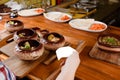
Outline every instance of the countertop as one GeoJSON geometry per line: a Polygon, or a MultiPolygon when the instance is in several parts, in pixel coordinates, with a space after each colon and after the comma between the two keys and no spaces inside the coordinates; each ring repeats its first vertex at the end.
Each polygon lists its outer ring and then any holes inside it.
{"type": "MultiPolygon", "coordinates": [[[[58,23],[48,20],[47,19],[42,16],[44,15],[40,15],[38,16],[26,17],[22,17],[20,16],[16,18],[13,19],[16,19],[21,20],[26,28],[38,27],[42,29],[46,29],[50,31],[60,32],[59,33],[61,34],[78,39],[86,41],[86,45],[82,52],[81,51],[80,56],[81,62],[78,68],[75,76],[76,78],[76,80],[120,80],[120,66],[107,62],[100,60],[95,59],[90,57],[89,54],[89,53],[95,44],[98,36],[99,36],[102,32],[98,33],[84,31],[75,29],[71,27],[70,26],[68,23],[58,23]]],[[[58,68],[58,62],[57,60],[48,66],[44,65],[45,64],[40,64],[29,73],[40,78],[44,80],[46,80],[46,79],[52,72],[58,68]]],[[[113,26],[109,26],[107,30],[106,29],[103,33],[109,33],[120,34],[120,28],[115,27],[113,26]]],[[[10,20],[9,16],[3,16],[3,18],[0,22],[0,30],[4,29],[4,25],[6,21],[10,20]]],[[[101,14],[103,14],[102,12],[101,14]]]]}
{"type": "MultiPolygon", "coordinates": [[[[27,28],[37,27],[36,26],[42,29],[46,29],[50,31],[54,31],[64,35],[67,36],[82,40],[86,41],[86,45],[82,52],[81,51],[80,56],[81,62],[77,70],[76,75],[77,80],[120,80],[120,76],[119,78],[120,72],[120,66],[113,64],[100,60],[95,59],[90,57],[89,54],[89,53],[93,47],[96,42],[97,38],[101,32],[99,33],[88,32],[80,30],[75,29],[71,27],[70,26],[68,23],[58,23],[48,20],[47,19],[42,16],[44,15],[38,15],[40,16],[26,17],[22,17],[14,18],[20,20],[25,24],[23,25],[27,28]],[[28,22],[29,20],[29,24],[28,22]]],[[[45,64],[40,64],[29,73],[33,75],[34,75],[44,80],[46,80],[46,79],[52,72],[58,68],[58,62],[57,60],[48,66],[44,65],[45,64]]],[[[119,35],[120,29],[116,27],[111,26],[110,25],[106,31],[103,31],[107,33],[111,32],[119,35]]],[[[0,23],[1,29],[4,29],[4,23],[11,19],[7,16],[4,16],[2,21],[0,23]]]]}

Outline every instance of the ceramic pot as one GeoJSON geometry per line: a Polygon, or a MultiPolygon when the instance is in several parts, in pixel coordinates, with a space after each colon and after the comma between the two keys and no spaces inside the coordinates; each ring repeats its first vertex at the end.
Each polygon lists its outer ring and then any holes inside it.
{"type": "Polygon", "coordinates": [[[23,40],[30,39],[35,39],[35,40],[39,39],[37,33],[32,29],[23,29],[15,32],[13,37],[15,42],[17,43],[23,40]]]}
{"type": "Polygon", "coordinates": [[[17,57],[23,60],[35,60],[39,58],[41,55],[42,57],[43,51],[44,53],[44,48],[43,44],[37,41],[38,40],[33,40],[32,39],[28,40],[24,40],[20,42],[17,44],[16,45],[14,49],[14,52],[17,57]]]}
{"type": "Polygon", "coordinates": [[[14,32],[20,30],[21,30],[25,27],[24,26],[23,22],[22,22],[18,20],[8,20],[10,21],[6,21],[5,24],[5,29],[10,32],[14,32]]]}

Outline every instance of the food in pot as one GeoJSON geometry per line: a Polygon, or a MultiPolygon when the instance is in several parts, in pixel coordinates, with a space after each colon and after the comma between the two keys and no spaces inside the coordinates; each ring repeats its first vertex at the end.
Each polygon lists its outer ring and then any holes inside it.
{"type": "Polygon", "coordinates": [[[41,41],[44,45],[46,49],[55,50],[60,47],[64,46],[65,42],[65,40],[64,36],[61,35],[61,34],[54,32],[52,32],[44,35],[42,40],[41,41]]]}
{"type": "Polygon", "coordinates": [[[108,34],[101,34],[98,38],[97,45],[99,49],[100,47],[100,49],[114,52],[120,52],[120,39],[119,35],[114,34],[110,33],[108,34]]]}
{"type": "Polygon", "coordinates": [[[38,40],[39,38],[36,32],[32,29],[26,29],[28,28],[24,29],[23,29],[15,32],[14,35],[14,39],[17,43],[23,40],[29,39],[33,39],[38,40]]]}
{"type": "Polygon", "coordinates": [[[39,58],[41,55],[42,57],[43,51],[44,53],[44,48],[43,44],[37,41],[38,40],[33,40],[32,39],[28,40],[24,40],[18,43],[15,47],[14,51],[15,55],[17,55],[20,59],[25,60],[35,60],[39,58]]]}
{"type": "Polygon", "coordinates": [[[23,50],[33,50],[34,47],[32,45],[32,48],[29,42],[25,42],[24,45],[23,44],[20,48],[23,50]]]}
{"type": "Polygon", "coordinates": [[[120,46],[120,42],[117,38],[110,36],[106,36],[101,39],[99,39],[99,42],[103,42],[101,43],[106,44],[112,46],[120,46]]]}
{"type": "Polygon", "coordinates": [[[24,25],[22,21],[16,20],[8,20],[10,21],[6,21],[5,26],[6,30],[10,32],[14,32],[20,30],[22,30],[24,27],[24,25]]]}
{"type": "Polygon", "coordinates": [[[55,36],[52,34],[51,33],[48,37],[48,40],[52,42],[57,42],[61,39],[60,38],[55,36]]]}

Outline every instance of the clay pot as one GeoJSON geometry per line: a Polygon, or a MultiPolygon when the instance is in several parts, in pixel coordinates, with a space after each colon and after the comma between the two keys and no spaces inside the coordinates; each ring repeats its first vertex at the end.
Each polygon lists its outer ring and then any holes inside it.
{"type": "Polygon", "coordinates": [[[65,40],[64,36],[61,35],[61,34],[54,32],[53,32],[43,35],[43,39],[42,37],[41,41],[44,45],[45,48],[51,50],[55,50],[59,48],[60,47],[64,46],[65,44],[65,40]]]}
{"type": "Polygon", "coordinates": [[[28,40],[24,40],[20,42],[17,44],[16,45],[14,51],[15,55],[21,59],[24,60],[35,60],[39,58],[41,55],[42,57],[43,51],[44,53],[44,48],[43,44],[37,41],[38,40],[33,40],[32,39],[28,40]]]}
{"type": "Polygon", "coordinates": [[[32,29],[21,29],[23,30],[16,31],[14,34],[14,41],[18,43],[19,42],[23,40],[29,39],[33,39],[37,40],[38,38],[38,36],[36,32],[32,29]]]}
{"type": "Polygon", "coordinates": [[[110,33],[108,34],[102,34],[98,36],[97,43],[98,48],[102,49],[103,50],[115,52],[120,52],[120,36],[115,34],[110,33]]]}
{"type": "Polygon", "coordinates": [[[18,20],[10,20],[5,22],[5,26],[6,30],[10,32],[14,32],[20,30],[21,30],[25,27],[24,26],[23,22],[22,22],[18,20]]]}

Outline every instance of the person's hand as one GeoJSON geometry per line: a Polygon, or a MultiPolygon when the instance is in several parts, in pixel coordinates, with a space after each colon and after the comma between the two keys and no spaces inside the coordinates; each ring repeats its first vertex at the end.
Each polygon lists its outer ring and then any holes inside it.
{"type": "Polygon", "coordinates": [[[80,63],[80,60],[79,55],[77,51],[73,51],[73,54],[69,56],[65,61],[64,59],[62,63],[61,61],[61,68],[62,66],[60,74],[57,76],[56,80],[74,80],[75,73],[80,63]]]}

